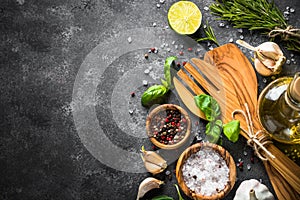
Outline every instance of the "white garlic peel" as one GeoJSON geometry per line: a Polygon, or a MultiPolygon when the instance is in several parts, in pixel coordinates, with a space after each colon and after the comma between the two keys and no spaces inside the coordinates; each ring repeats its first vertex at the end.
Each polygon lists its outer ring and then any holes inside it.
{"type": "Polygon", "coordinates": [[[140,183],[137,196],[137,200],[139,200],[141,198],[149,191],[156,188],[160,188],[160,187],[164,182],[155,178],[151,177],[149,177],[145,179],[140,183]]]}
{"type": "Polygon", "coordinates": [[[280,48],[276,43],[272,42],[265,42],[256,47],[254,47],[242,40],[237,40],[236,43],[255,52],[254,55],[254,63],[256,71],[260,74],[264,76],[266,76],[275,75],[280,73],[282,69],[282,67],[286,60],[286,58],[280,48]]]}
{"type": "Polygon", "coordinates": [[[163,159],[160,155],[153,151],[146,151],[143,146],[141,150],[142,154],[143,155],[141,155],[146,169],[151,173],[155,175],[163,171],[167,168],[167,164],[166,160],[163,159]]]}
{"type": "Polygon", "coordinates": [[[266,186],[255,179],[249,179],[251,180],[246,180],[242,182],[236,191],[236,192],[235,196],[233,200],[273,200],[275,199],[273,195],[266,186]]]}

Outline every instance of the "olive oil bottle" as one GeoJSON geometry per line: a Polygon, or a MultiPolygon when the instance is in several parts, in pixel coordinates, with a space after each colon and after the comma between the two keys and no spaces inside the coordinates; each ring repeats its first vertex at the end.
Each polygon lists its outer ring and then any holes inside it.
{"type": "Polygon", "coordinates": [[[262,93],[259,98],[259,115],[260,121],[262,125],[271,135],[274,139],[280,142],[290,144],[296,144],[300,145],[300,72],[295,74],[294,78],[290,77],[283,77],[276,80],[271,83],[266,87],[262,93]]]}

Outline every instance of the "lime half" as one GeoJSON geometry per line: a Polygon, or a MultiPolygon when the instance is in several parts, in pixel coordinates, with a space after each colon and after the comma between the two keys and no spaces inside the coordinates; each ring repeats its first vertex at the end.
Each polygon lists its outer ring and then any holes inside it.
{"type": "Polygon", "coordinates": [[[179,34],[185,34],[187,35],[195,33],[199,28],[200,27],[202,18],[202,14],[197,5],[192,2],[188,1],[181,1],[174,3],[170,8],[168,12],[168,21],[170,26],[173,30],[179,34]]]}

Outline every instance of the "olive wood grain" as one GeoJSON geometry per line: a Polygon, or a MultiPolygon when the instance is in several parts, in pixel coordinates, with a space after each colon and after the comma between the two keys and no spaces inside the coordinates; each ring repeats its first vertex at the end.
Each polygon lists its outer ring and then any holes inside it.
{"type": "MultiPolygon", "coordinates": [[[[257,116],[257,78],[252,66],[248,60],[240,50],[233,44],[227,44],[206,53],[204,57],[205,61],[194,58],[188,63],[184,67],[187,72],[193,76],[194,80],[198,82],[209,94],[215,98],[220,105],[222,113],[221,115],[224,123],[226,123],[232,120],[232,112],[237,109],[246,111],[245,104],[246,102],[252,117],[254,131],[263,130],[257,116]]],[[[280,151],[277,147],[270,143],[267,148],[275,157],[275,159],[270,159],[264,163],[271,182],[276,194],[279,199],[299,199],[300,189],[300,167],[296,164],[280,151]]],[[[182,81],[194,92],[195,96],[204,92],[196,88],[197,84],[190,82],[193,82],[191,78],[181,70],[178,75],[182,81]]],[[[235,117],[240,121],[242,130],[248,130],[246,121],[242,115],[239,115],[235,117]]],[[[188,100],[186,99],[182,101],[186,104],[195,104],[193,99],[188,100]]],[[[248,134],[243,131],[241,133],[248,141],[249,137],[248,134]]],[[[268,156],[262,152],[262,153],[266,158],[268,156]]],[[[191,105],[186,106],[190,109],[191,105]]]]}

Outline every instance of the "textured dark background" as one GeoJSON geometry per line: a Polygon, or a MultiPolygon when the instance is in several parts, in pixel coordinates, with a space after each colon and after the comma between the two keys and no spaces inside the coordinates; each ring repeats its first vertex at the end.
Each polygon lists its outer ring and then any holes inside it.
{"type": "MultiPolygon", "coordinates": [[[[156,5],[160,1],[124,0],[39,0],[0,0],[0,132],[0,199],[91,199],[112,200],[135,199],[139,183],[150,174],[144,173],[135,174],[118,171],[106,166],[92,156],[82,143],[77,133],[72,114],[72,95],[74,82],[79,69],[88,54],[98,45],[110,38],[114,38],[117,33],[128,29],[152,27],[153,22],[157,23],[157,28],[164,28],[167,24],[167,10],[174,1],[167,0],[159,9],[156,5]]],[[[241,33],[231,27],[221,28],[215,18],[203,8],[214,1],[207,0],[195,1],[203,13],[203,20],[208,20],[214,29],[221,44],[226,44],[231,36],[235,41],[243,34],[246,41],[251,42],[255,45],[267,40],[263,36],[245,31],[241,33]]],[[[238,179],[234,189],[226,199],[232,199],[235,190],[242,180],[252,178],[261,179],[263,183],[272,189],[262,164],[256,159],[251,170],[238,171],[238,179]]],[[[224,145],[232,154],[235,160],[242,158],[246,164],[250,163],[251,151],[246,145],[242,137],[237,144],[231,145],[224,139],[224,145]],[[249,155],[243,155],[244,149],[249,155]]],[[[290,24],[300,27],[299,15],[300,0],[283,1],[274,1],[283,12],[288,7],[293,7],[296,11],[290,15],[290,24]]],[[[158,194],[168,194],[176,199],[177,195],[173,185],[177,180],[172,172],[172,180],[166,179],[166,183],[161,189],[150,192],[146,197],[150,198],[158,194]]],[[[291,52],[284,51],[288,59],[295,59],[295,63],[286,64],[281,75],[290,75],[300,70],[299,66],[300,60],[298,55],[292,57],[291,52]]],[[[120,58],[115,67],[119,68],[142,54],[146,51],[137,51],[120,58]]],[[[103,102],[110,91],[105,85],[98,85],[99,92],[104,91],[96,106],[99,113],[103,102]]],[[[110,134],[114,134],[111,118],[98,115],[104,125],[110,126],[110,134]]],[[[105,79],[113,83],[117,82],[116,71],[107,71],[105,79]]],[[[265,79],[258,75],[260,92],[271,79],[265,79]]],[[[126,141],[126,135],[116,139],[116,144],[126,141]]],[[[127,150],[131,146],[138,147],[130,143],[121,146],[127,150]]],[[[174,171],[174,163],[167,170],[174,171]]],[[[164,180],[164,174],[157,177],[164,180]]],[[[207,48],[206,43],[202,43],[203,48],[207,48]]],[[[250,58],[250,53],[245,51],[246,55],[250,58]]],[[[165,57],[157,55],[161,60],[165,57]]],[[[138,92],[144,91],[142,86],[138,92]]]]}

